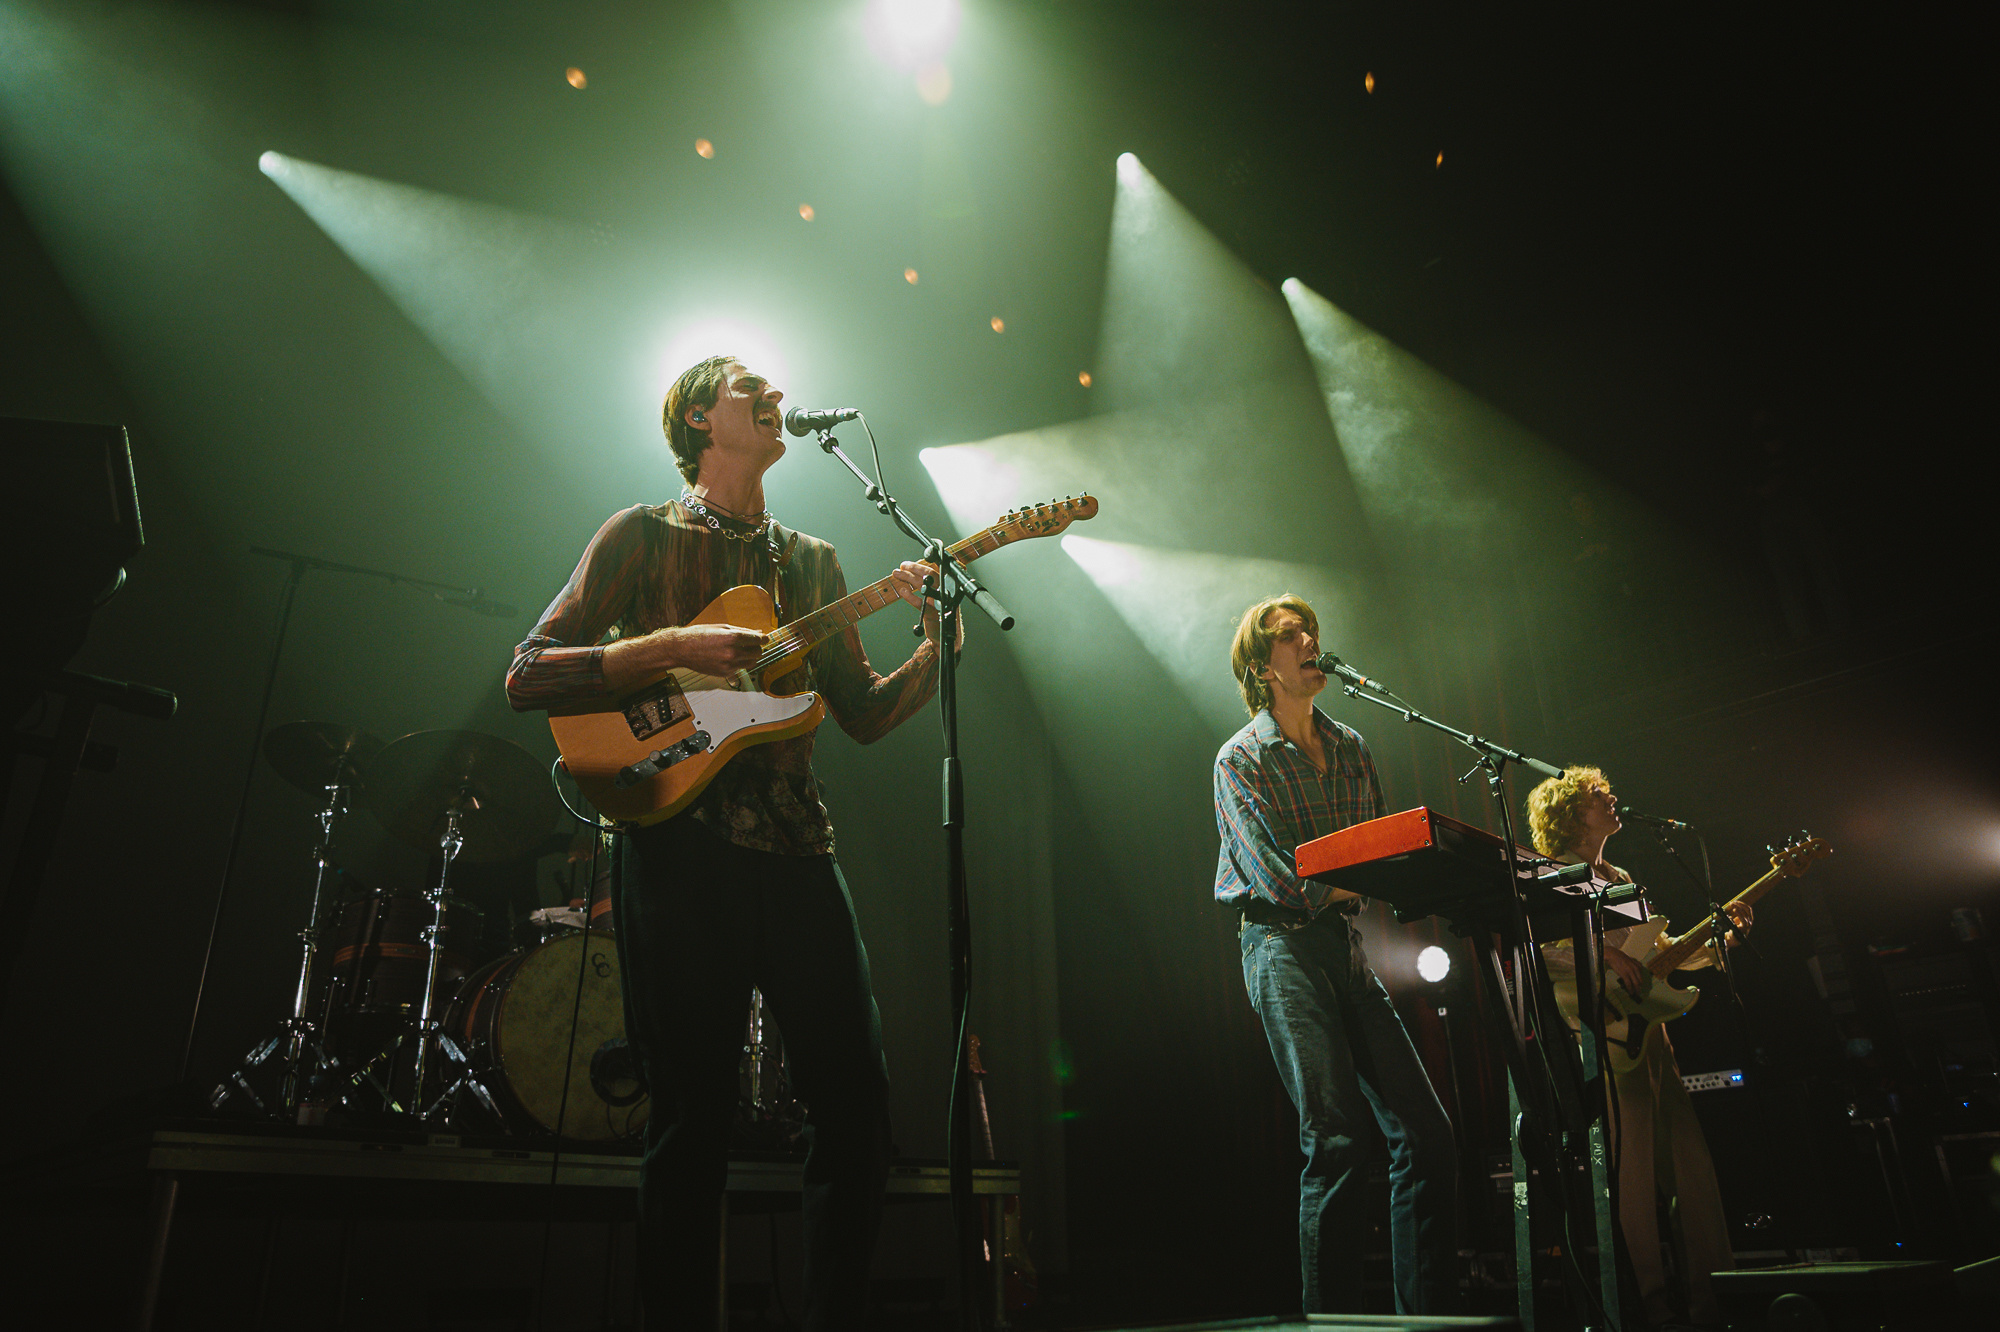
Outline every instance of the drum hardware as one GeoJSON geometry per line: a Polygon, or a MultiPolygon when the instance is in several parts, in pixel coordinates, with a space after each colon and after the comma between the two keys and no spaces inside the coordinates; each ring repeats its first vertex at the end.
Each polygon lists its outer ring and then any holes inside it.
{"type": "Polygon", "coordinates": [[[301,954],[291,1013],[280,1025],[280,1033],[252,1049],[240,1065],[210,1093],[209,1106],[219,1109],[232,1095],[244,1094],[261,1114],[285,1114],[302,1123],[323,1120],[323,1107],[304,1101],[305,1088],[338,1068],[338,1062],[326,1049],[324,1028],[309,1017],[308,1010],[321,938],[321,918],[337,831],[360,784],[364,765],[383,749],[380,741],[357,728],[334,723],[299,721],[275,728],[264,737],[264,755],[281,777],[302,790],[323,792],[326,801],[316,815],[319,834],[314,850],[315,870],[307,923],[299,933],[301,954]],[[257,1095],[246,1075],[274,1059],[280,1059],[283,1072],[275,1109],[257,1095]]]}
{"type": "Polygon", "coordinates": [[[765,1064],[769,1054],[769,1047],[765,1039],[764,1002],[760,989],[752,987],[745,1048],[750,1104],[753,1116],[770,1112],[765,1097],[765,1064]]]}
{"type": "Polygon", "coordinates": [[[460,1094],[469,1090],[479,1103],[498,1121],[501,1117],[501,1112],[493,1097],[476,1074],[474,1060],[440,1029],[433,1037],[438,1050],[459,1072],[458,1078],[442,1091],[433,1103],[419,1114],[419,1120],[429,1121],[450,1105],[455,1105],[460,1094]]]}
{"type": "MultiPolygon", "coordinates": [[[[426,980],[418,1021],[411,1103],[420,1120],[429,1120],[471,1075],[468,1062],[456,1045],[442,1032],[437,1007],[438,984],[444,958],[443,941],[451,866],[465,843],[461,820],[464,814],[479,811],[480,802],[469,786],[462,786],[446,807],[444,829],[438,841],[442,862],[435,886],[425,895],[432,908],[432,919],[423,934],[428,953],[426,980]],[[464,1071],[451,1090],[427,1108],[422,1104],[433,1050],[447,1057],[464,1071]]],[[[474,1081],[477,1096],[484,1104],[492,1098],[474,1081]]]]}
{"type": "Polygon", "coordinates": [[[785,1151],[794,1149],[804,1125],[805,1109],[792,1095],[783,1056],[782,1034],[773,1032],[766,1015],[766,1003],[760,989],[753,987],[746,1019],[745,1037],[739,1071],[739,1106],[731,1137],[732,1145],[750,1150],[785,1151]]]}
{"type": "Polygon", "coordinates": [[[492,1099],[458,1044],[447,1039],[441,1019],[451,996],[444,993],[445,935],[456,902],[450,891],[453,866],[462,857],[473,864],[503,861],[526,855],[542,841],[557,812],[554,798],[544,783],[540,764],[519,746],[499,738],[468,731],[428,731],[405,736],[384,749],[371,766],[369,806],[385,828],[409,844],[425,850],[434,845],[442,858],[437,879],[425,892],[432,914],[422,936],[427,962],[422,1000],[416,1014],[414,1065],[407,1108],[424,1120],[433,1117],[467,1088],[483,1103],[492,1099]],[[442,1059],[450,1090],[425,1104],[433,1067],[442,1059]]]}

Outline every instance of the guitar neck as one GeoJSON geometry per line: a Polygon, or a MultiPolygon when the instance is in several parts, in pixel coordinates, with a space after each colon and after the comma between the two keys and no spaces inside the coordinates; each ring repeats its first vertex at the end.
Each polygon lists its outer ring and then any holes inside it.
{"type": "MultiPolygon", "coordinates": [[[[770,642],[784,642],[786,653],[806,651],[900,599],[894,578],[890,575],[771,632],[770,642]]],[[[995,526],[946,548],[951,558],[961,563],[968,563],[1016,539],[995,526]]]]}
{"type": "MultiPolygon", "coordinates": [[[[1654,958],[1648,969],[1658,978],[1663,979],[1685,964],[1687,960],[1713,940],[1718,926],[1718,915],[1711,913],[1687,932],[1675,939],[1654,958]]],[[[1784,872],[1775,867],[1731,899],[1727,905],[1751,905],[1772,888],[1784,876],[1784,872]]]]}

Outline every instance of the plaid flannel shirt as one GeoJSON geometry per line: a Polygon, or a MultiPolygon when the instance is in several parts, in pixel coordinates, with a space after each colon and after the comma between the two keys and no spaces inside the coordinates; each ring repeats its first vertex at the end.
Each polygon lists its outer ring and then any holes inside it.
{"type": "MultiPolygon", "coordinates": [[[[1328,906],[1329,886],[1299,878],[1293,852],[1304,842],[1383,815],[1386,811],[1373,761],[1361,735],[1315,708],[1313,714],[1328,762],[1323,774],[1283,735],[1269,710],[1264,710],[1220,748],[1214,768],[1214,796],[1220,847],[1214,892],[1217,902],[1240,907],[1253,895],[1280,907],[1316,915],[1328,906]]],[[[1339,906],[1352,910],[1352,899],[1339,906]]]]}

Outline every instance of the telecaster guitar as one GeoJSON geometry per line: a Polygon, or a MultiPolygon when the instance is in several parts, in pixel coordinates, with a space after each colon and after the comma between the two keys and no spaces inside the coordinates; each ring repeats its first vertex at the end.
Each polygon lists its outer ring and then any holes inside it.
{"type": "MultiPolygon", "coordinates": [[[[764,631],[762,651],[753,666],[728,679],[676,668],[626,693],[550,710],[550,724],[565,766],[591,804],[609,819],[642,825],[657,822],[684,810],[733,757],[748,747],[803,735],[821,724],[826,705],[816,692],[785,692],[781,682],[799,668],[812,647],[900,599],[893,578],[885,578],[786,625],[777,627],[770,593],[751,585],[725,590],[690,622],[697,624],[727,623],[764,631]]],[[[1098,513],[1098,500],[1086,495],[1015,510],[988,528],[948,548],[952,558],[964,564],[1018,540],[1051,536],[1098,513]]]]}
{"type": "MultiPolygon", "coordinates": [[[[1655,916],[1629,933],[1621,949],[1640,963],[1647,974],[1638,997],[1631,996],[1607,966],[1601,982],[1607,1005],[1605,1033],[1612,1069],[1622,1073],[1636,1066],[1638,1046],[1647,1024],[1669,1021],[1688,1012],[1700,998],[1699,987],[1676,988],[1666,983],[1667,977],[1681,969],[1716,937],[1718,918],[1713,913],[1678,938],[1668,937],[1666,917],[1655,916]]],[[[1785,878],[1802,876],[1813,863],[1832,853],[1824,839],[1801,833],[1771,857],[1771,869],[1725,905],[1751,905],[1785,878]]],[[[1579,1024],[1578,999],[1573,979],[1553,983],[1557,1004],[1573,1028],[1579,1024]]]]}

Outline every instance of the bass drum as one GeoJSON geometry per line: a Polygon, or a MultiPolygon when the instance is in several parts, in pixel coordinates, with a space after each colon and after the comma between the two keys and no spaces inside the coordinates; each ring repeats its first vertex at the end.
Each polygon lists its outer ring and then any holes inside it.
{"type": "Polygon", "coordinates": [[[493,1096],[509,1131],[587,1141],[615,1141],[639,1135],[650,1108],[635,1056],[626,1042],[615,939],[608,931],[575,931],[489,964],[468,976],[446,1016],[446,1031],[467,1048],[479,1079],[493,1096]]]}

